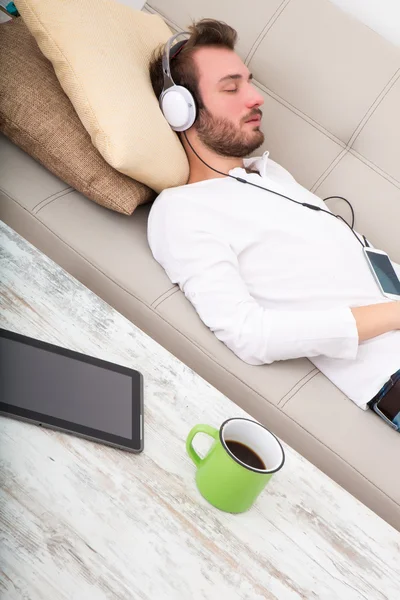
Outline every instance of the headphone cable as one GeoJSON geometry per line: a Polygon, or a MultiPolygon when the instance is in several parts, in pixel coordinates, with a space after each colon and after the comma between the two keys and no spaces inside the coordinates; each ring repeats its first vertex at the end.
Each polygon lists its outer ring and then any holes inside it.
{"type": "Polygon", "coordinates": [[[345,198],[341,196],[330,196],[328,197],[323,199],[324,203],[327,200],[337,198],[345,201],[350,207],[351,212],[352,216],[352,223],[351,228],[353,229],[354,227],[355,217],[353,208],[350,202],[345,198]]]}
{"type": "MultiPolygon", "coordinates": [[[[352,214],[352,225],[349,225],[346,220],[339,215],[335,215],[332,213],[312,204],[297,201],[283,194],[248,181],[242,178],[233,176],[228,173],[224,173],[208,165],[197,153],[188,139],[185,130],[183,133],[187,142],[194,153],[203,164],[215,172],[224,176],[232,178],[240,182],[240,183],[249,184],[260,189],[273,193],[290,201],[316,211],[321,211],[329,215],[342,220],[350,229],[358,241],[364,249],[365,246],[353,229],[354,223],[354,211],[349,201],[340,196],[331,196],[324,199],[323,201],[334,198],[344,199],[350,206],[352,214]]],[[[364,235],[363,237],[368,247],[369,245],[364,235]]]]}

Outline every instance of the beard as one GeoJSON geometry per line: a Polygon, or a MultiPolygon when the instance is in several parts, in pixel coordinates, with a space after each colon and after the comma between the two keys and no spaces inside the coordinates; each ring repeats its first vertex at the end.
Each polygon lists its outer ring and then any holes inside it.
{"type": "MultiPolygon", "coordinates": [[[[249,126],[248,131],[244,131],[227,119],[220,117],[216,117],[209,113],[206,108],[200,109],[198,118],[196,122],[196,129],[199,140],[208,148],[221,156],[242,158],[250,154],[262,145],[264,141],[264,135],[257,124],[252,130],[249,126]]],[[[253,112],[246,118],[250,118],[262,114],[259,109],[253,112]]]]}

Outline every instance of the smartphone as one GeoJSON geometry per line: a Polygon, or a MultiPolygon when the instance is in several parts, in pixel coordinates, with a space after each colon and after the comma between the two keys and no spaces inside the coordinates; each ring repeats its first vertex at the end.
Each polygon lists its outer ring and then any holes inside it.
{"type": "Polygon", "coordinates": [[[364,246],[364,252],[372,272],[377,282],[380,289],[384,295],[394,300],[400,301],[400,281],[395,271],[389,256],[383,251],[364,246]]]}

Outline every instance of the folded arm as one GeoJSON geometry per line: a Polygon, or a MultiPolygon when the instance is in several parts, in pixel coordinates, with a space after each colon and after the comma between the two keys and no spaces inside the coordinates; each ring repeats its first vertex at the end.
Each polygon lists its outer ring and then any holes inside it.
{"type": "Polygon", "coordinates": [[[356,357],[359,339],[355,319],[350,309],[346,307],[330,310],[290,311],[265,309],[251,296],[240,274],[237,257],[228,244],[201,230],[191,231],[182,226],[157,251],[157,243],[152,244],[153,255],[164,268],[172,281],[179,284],[180,288],[193,305],[202,320],[215,334],[217,338],[225,344],[240,358],[249,364],[258,365],[281,360],[322,355],[337,358],[352,359],[356,357]]]}

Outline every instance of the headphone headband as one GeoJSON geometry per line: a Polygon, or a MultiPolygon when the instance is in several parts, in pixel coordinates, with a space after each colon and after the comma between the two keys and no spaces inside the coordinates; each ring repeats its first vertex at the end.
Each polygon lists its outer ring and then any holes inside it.
{"type": "MultiPolygon", "coordinates": [[[[162,65],[164,80],[164,91],[175,84],[172,78],[170,70],[170,65],[171,55],[170,57],[172,42],[177,38],[182,35],[190,35],[190,32],[179,32],[173,36],[166,42],[162,59],[162,65]]],[[[179,49],[180,50],[184,42],[188,40],[183,40],[185,41],[180,43],[181,45],[179,49]]]]}
{"type": "Polygon", "coordinates": [[[170,63],[180,52],[183,47],[187,42],[189,40],[183,40],[179,42],[178,42],[171,48],[169,57],[170,63]]]}

